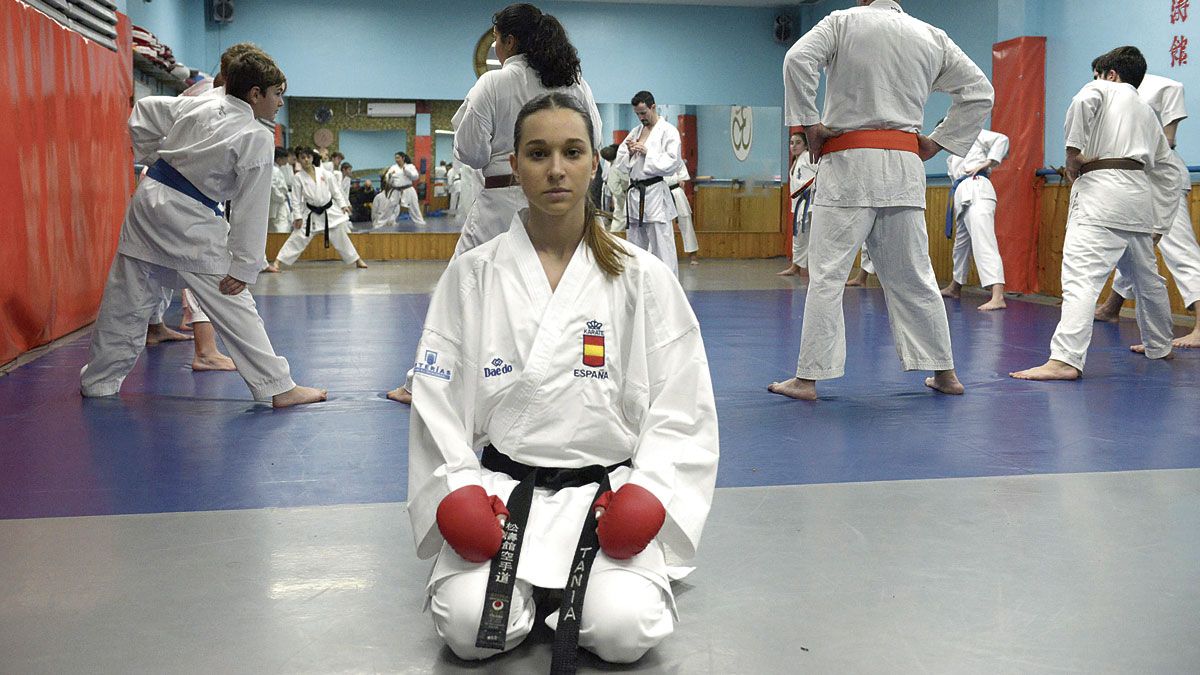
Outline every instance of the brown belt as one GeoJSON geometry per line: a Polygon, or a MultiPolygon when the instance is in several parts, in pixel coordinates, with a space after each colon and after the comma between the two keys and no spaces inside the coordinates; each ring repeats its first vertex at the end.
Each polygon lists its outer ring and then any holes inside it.
{"type": "Polygon", "coordinates": [[[503,175],[489,176],[484,178],[484,189],[502,188],[518,185],[516,177],[512,174],[505,174],[503,175]]]}
{"type": "Polygon", "coordinates": [[[1144,169],[1143,163],[1135,160],[1124,158],[1113,158],[1111,159],[1101,159],[1088,162],[1082,165],[1079,171],[1080,175],[1097,170],[1117,170],[1140,171],[1144,169]]]}

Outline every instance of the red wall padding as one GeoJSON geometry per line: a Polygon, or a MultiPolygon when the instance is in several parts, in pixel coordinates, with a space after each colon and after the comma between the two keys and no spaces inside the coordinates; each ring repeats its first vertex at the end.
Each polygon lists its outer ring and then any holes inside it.
{"type": "Polygon", "coordinates": [[[3,150],[5,170],[0,171],[2,242],[0,246],[0,363],[6,363],[29,349],[48,342],[94,321],[133,183],[131,150],[127,127],[133,90],[130,21],[120,14],[117,53],[84,39],[31,8],[13,0],[0,0],[0,113],[0,146],[3,150]]]}
{"type": "Polygon", "coordinates": [[[992,129],[1010,138],[1010,156],[990,175],[998,199],[995,223],[996,235],[1004,266],[1006,290],[1029,293],[1038,291],[1038,270],[1037,247],[1040,213],[1034,173],[1044,163],[1045,106],[1045,72],[1046,38],[1025,36],[993,44],[993,80],[996,104],[992,117],[992,129]]]}

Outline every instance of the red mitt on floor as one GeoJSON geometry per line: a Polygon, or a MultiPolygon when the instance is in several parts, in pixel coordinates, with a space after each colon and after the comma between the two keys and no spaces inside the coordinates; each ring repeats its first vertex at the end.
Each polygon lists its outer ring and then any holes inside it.
{"type": "Polygon", "coordinates": [[[451,547],[464,559],[478,563],[491,559],[499,550],[503,537],[503,530],[497,518],[498,514],[508,517],[509,513],[502,500],[497,496],[489,496],[481,485],[468,485],[455,490],[442,499],[437,510],[436,519],[439,530],[451,547]]]}
{"type": "Polygon", "coordinates": [[[665,520],[665,507],[649,490],[628,482],[615,492],[607,491],[595,501],[593,509],[603,508],[605,513],[598,519],[597,531],[600,547],[610,558],[627,559],[639,554],[659,532],[665,520]]]}

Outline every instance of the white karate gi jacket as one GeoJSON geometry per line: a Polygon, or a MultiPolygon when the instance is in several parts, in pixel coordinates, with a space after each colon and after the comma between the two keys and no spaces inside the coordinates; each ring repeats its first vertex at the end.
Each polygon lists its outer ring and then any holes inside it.
{"type": "MultiPolygon", "coordinates": [[[[1188,117],[1184,99],[1184,87],[1180,82],[1167,78],[1147,73],[1138,88],[1139,96],[1149,104],[1159,118],[1161,124],[1164,128],[1174,122],[1179,122],[1188,117]]],[[[1177,151],[1172,150],[1173,162],[1185,177],[1183,190],[1188,193],[1191,189],[1191,182],[1186,163],[1177,151]]]]}
{"type": "Polygon", "coordinates": [[[271,195],[269,211],[269,218],[271,222],[275,222],[281,218],[281,211],[289,211],[290,189],[290,182],[287,175],[291,173],[291,167],[284,168],[277,165],[272,165],[271,195]]]}
{"type": "MultiPolygon", "coordinates": [[[[947,157],[947,169],[951,180],[957,180],[964,177],[971,171],[991,161],[1001,163],[1009,153],[1010,142],[1007,136],[984,128],[969,151],[962,158],[952,155],[947,157]]],[[[974,202],[980,200],[996,201],[996,192],[989,178],[978,176],[965,180],[955,189],[954,198],[955,213],[974,202]]]]}
{"type": "MultiPolygon", "coordinates": [[[[680,136],[676,127],[660,117],[644,141],[647,152],[631,160],[628,147],[624,142],[620,144],[613,165],[616,170],[627,172],[631,182],[656,177],[663,177],[665,181],[646,187],[646,203],[643,218],[644,222],[670,222],[677,217],[675,203],[666,184],[685,164],[682,158],[680,136]]],[[[627,221],[631,227],[637,222],[641,198],[639,190],[628,190],[626,206],[627,221]]],[[[640,124],[630,132],[629,138],[639,138],[645,125],[640,124]]]]}
{"type": "Polygon", "coordinates": [[[252,285],[265,265],[265,250],[275,141],[270,131],[256,121],[249,104],[235,97],[216,94],[192,97],[146,97],[136,102],[129,123],[135,161],[149,165],[162,157],[206,196],[219,203],[232,202],[229,222],[196,200],[152,179],[140,181],[123,224],[117,251],[125,255],[172,269],[204,274],[228,275],[252,285]]]}
{"type": "MultiPolygon", "coordinates": [[[[409,443],[409,511],[419,558],[428,558],[444,547],[436,522],[436,508],[446,494],[465,485],[481,485],[507,500],[515,481],[482,469],[475,453],[489,442],[519,463],[551,467],[607,466],[632,458],[633,468],[611,472],[612,489],[631,481],[652,492],[666,508],[667,518],[657,539],[684,559],[693,557],[711,504],[719,451],[717,419],[709,369],[697,321],[674,275],[661,261],[632,245],[620,242],[628,253],[623,274],[613,279],[600,270],[586,244],[581,241],[556,290],[552,291],[524,226],[522,209],[505,233],[452,260],[433,294],[417,354],[409,443]],[[603,365],[594,368],[583,361],[583,335],[603,335],[603,365]]],[[[577,540],[596,490],[594,485],[555,492],[536,490],[517,576],[540,587],[564,586],[577,540]]],[[[628,563],[668,591],[662,546],[653,544],[628,563]]],[[[430,584],[470,564],[448,553],[439,557],[430,584]]]]}
{"type": "Polygon", "coordinates": [[[507,58],[499,70],[484,73],[471,89],[451,121],[455,130],[454,159],[471,167],[482,170],[485,177],[512,174],[508,158],[513,153],[515,121],[520,110],[527,102],[552,91],[566,93],[576,98],[589,113],[593,126],[594,140],[599,145],[604,145],[601,120],[589,85],[581,78],[579,82],[565,88],[547,89],[522,53],[507,58]]]}
{"type": "MultiPolygon", "coordinates": [[[[966,155],[992,109],[993,89],[983,73],[942,30],[906,15],[898,4],[889,0],[877,0],[870,5],[832,12],[788,49],[783,68],[786,124],[808,126],[820,122],[836,132],[870,129],[892,129],[916,133],[922,130],[925,103],[933,90],[950,94],[952,103],[944,121],[929,136],[954,155],[966,155]],[[821,68],[826,70],[825,112],[819,114],[815,103],[821,68]]],[[[919,157],[911,152],[860,148],[829,154],[822,159],[815,203],[826,207],[925,207],[925,169],[919,157]]]]}
{"type": "Polygon", "coordinates": [[[410,187],[419,177],[419,173],[414,164],[407,164],[402,168],[396,164],[392,164],[385,173],[384,178],[388,185],[395,189],[404,189],[410,187]]]}
{"type": "Polygon", "coordinates": [[[1110,170],[1091,171],[1081,176],[1072,186],[1068,219],[1070,223],[1088,224],[1129,231],[1163,234],[1169,230],[1179,204],[1179,192],[1187,178],[1172,160],[1173,155],[1156,114],[1130,84],[1096,80],[1087,84],[1075,95],[1067,111],[1064,132],[1066,146],[1079,149],[1084,162],[1100,159],[1126,158],[1142,162],[1145,171],[1110,170]]]}
{"type": "Polygon", "coordinates": [[[325,217],[328,217],[329,230],[349,224],[349,218],[343,209],[348,206],[348,202],[342,193],[338,178],[328,171],[314,166],[315,179],[303,170],[295,174],[291,198],[293,220],[300,220],[306,223],[311,210],[308,205],[320,206],[332,200],[333,204],[322,214],[313,214],[311,224],[311,233],[314,237],[325,230],[325,217]]]}

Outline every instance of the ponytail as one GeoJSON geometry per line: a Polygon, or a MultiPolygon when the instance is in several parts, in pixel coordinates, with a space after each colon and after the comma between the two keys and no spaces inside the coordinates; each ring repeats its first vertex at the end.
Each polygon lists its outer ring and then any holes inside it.
{"type": "Polygon", "coordinates": [[[548,89],[564,88],[579,83],[581,79],[581,67],[578,54],[561,23],[552,15],[542,13],[537,7],[526,3],[517,3],[509,6],[494,15],[493,23],[500,37],[512,35],[517,40],[516,53],[525,55],[531,68],[537,73],[543,86],[548,89]]]}

